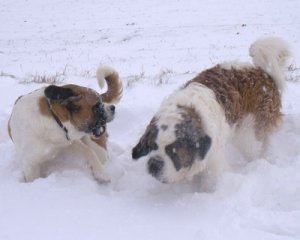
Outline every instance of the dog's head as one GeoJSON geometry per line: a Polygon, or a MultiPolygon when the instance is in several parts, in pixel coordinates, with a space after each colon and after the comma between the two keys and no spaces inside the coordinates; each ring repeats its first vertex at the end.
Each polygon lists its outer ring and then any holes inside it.
{"type": "Polygon", "coordinates": [[[133,159],[137,159],[143,156],[147,156],[148,160],[147,161],[148,172],[153,176],[162,182],[168,183],[175,182],[185,179],[191,179],[193,175],[194,175],[203,169],[206,163],[206,156],[211,146],[212,142],[211,137],[206,134],[201,123],[201,119],[194,109],[190,107],[176,106],[175,111],[169,112],[167,111],[156,115],[151,121],[142,137],[132,151],[132,155],[133,159]]]}
{"type": "Polygon", "coordinates": [[[60,121],[64,122],[68,121],[79,131],[87,133],[92,135],[97,138],[101,136],[105,131],[106,127],[106,123],[112,121],[114,117],[115,113],[115,106],[110,104],[103,103],[100,94],[93,90],[92,89],[75,85],[66,85],[61,87],[52,85],[45,88],[44,93],[54,113],[57,114],[60,121]]]}

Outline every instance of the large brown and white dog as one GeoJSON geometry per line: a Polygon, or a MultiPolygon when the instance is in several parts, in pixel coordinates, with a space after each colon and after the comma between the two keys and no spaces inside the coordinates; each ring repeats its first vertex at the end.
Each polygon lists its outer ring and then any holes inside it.
{"type": "Polygon", "coordinates": [[[132,155],[133,159],[137,159],[143,156],[148,156],[147,166],[149,173],[162,182],[175,182],[185,179],[191,180],[194,175],[204,176],[218,174],[226,164],[226,144],[232,141],[247,158],[252,159],[259,156],[270,134],[280,123],[282,118],[281,107],[281,94],[284,82],[284,72],[287,61],[291,54],[287,45],[282,39],[273,37],[258,40],[252,44],[249,51],[254,63],[227,62],[213,67],[202,72],[162,102],[160,108],[151,121],[137,145],[133,148],[132,155]]]}
{"type": "Polygon", "coordinates": [[[82,150],[92,169],[94,177],[99,181],[104,182],[109,180],[109,178],[103,169],[103,165],[107,158],[106,145],[108,135],[106,131],[106,123],[113,120],[115,113],[115,106],[111,103],[116,103],[120,100],[122,92],[122,85],[119,79],[118,73],[113,69],[109,67],[99,67],[96,74],[99,85],[103,87],[106,79],[107,85],[107,92],[100,94],[92,89],[76,85],[70,85],[58,86],[52,85],[37,90],[19,98],[15,103],[8,126],[10,136],[22,161],[24,176],[26,181],[32,181],[41,176],[41,165],[45,162],[53,159],[55,155],[71,144],[82,150]]]}

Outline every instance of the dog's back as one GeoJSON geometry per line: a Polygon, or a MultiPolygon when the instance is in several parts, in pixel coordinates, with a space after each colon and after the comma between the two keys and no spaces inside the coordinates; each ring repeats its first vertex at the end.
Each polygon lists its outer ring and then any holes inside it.
{"type": "Polygon", "coordinates": [[[204,71],[186,84],[188,85],[193,82],[197,82],[202,84],[214,91],[217,100],[223,107],[227,120],[231,125],[240,123],[247,115],[252,114],[255,120],[255,127],[258,134],[264,135],[278,125],[282,115],[280,111],[281,105],[280,90],[281,92],[284,82],[284,70],[287,61],[291,54],[287,45],[284,41],[278,38],[267,38],[265,39],[260,39],[253,43],[250,48],[250,54],[253,59],[253,65],[251,64],[232,62],[221,64],[204,71]]]}

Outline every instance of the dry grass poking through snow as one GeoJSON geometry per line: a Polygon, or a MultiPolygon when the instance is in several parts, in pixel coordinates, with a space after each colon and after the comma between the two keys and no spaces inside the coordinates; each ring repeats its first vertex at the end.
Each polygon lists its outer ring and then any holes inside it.
{"type": "Polygon", "coordinates": [[[300,67],[293,64],[291,64],[288,68],[289,75],[287,79],[287,81],[294,82],[300,82],[300,67]]]}
{"type": "Polygon", "coordinates": [[[40,83],[55,84],[63,82],[65,78],[61,75],[57,73],[53,74],[55,75],[38,75],[40,74],[31,75],[28,77],[20,81],[19,83],[23,84],[36,83],[40,83]]]}
{"type": "MultiPolygon", "coordinates": [[[[157,86],[165,84],[167,84],[170,82],[170,78],[174,73],[174,71],[170,69],[166,68],[168,69],[163,69],[157,74],[151,77],[148,78],[152,78],[151,79],[150,83],[155,85],[157,86]]],[[[128,78],[127,76],[126,87],[128,88],[132,87],[135,84],[139,82],[143,82],[146,78],[145,73],[143,70],[138,74],[129,76],[128,78]]]]}
{"type": "Polygon", "coordinates": [[[41,74],[37,73],[35,74],[31,74],[22,78],[10,73],[8,73],[1,71],[0,73],[0,77],[7,77],[18,80],[20,84],[38,83],[39,84],[43,83],[50,84],[58,84],[63,82],[66,78],[66,72],[67,66],[65,66],[63,70],[61,72],[57,72],[54,74],[41,74]]]}
{"type": "Polygon", "coordinates": [[[15,79],[16,79],[18,78],[14,75],[9,73],[6,73],[2,71],[0,73],[0,77],[7,77],[15,79]]]}
{"type": "Polygon", "coordinates": [[[42,83],[53,84],[57,84],[62,82],[66,79],[66,75],[67,67],[66,65],[63,70],[61,72],[57,72],[54,74],[39,74],[29,75],[28,77],[24,77],[26,78],[20,80],[19,83],[23,84],[34,83],[42,83]]]}
{"type": "Polygon", "coordinates": [[[128,78],[127,76],[126,88],[128,88],[132,87],[135,83],[140,82],[142,82],[145,77],[145,73],[143,69],[139,74],[129,76],[128,78]]]}
{"type": "Polygon", "coordinates": [[[166,68],[168,69],[162,69],[157,76],[155,76],[154,80],[154,84],[157,85],[167,84],[168,83],[170,79],[170,74],[171,76],[174,72],[173,70],[166,68]]]}

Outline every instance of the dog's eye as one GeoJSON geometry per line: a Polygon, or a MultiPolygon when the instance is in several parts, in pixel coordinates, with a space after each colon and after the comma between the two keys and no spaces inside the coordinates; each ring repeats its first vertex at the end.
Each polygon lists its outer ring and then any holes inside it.
{"type": "Polygon", "coordinates": [[[75,113],[79,112],[80,110],[80,106],[78,106],[71,102],[69,102],[66,106],[66,107],[70,112],[75,113]]]}

